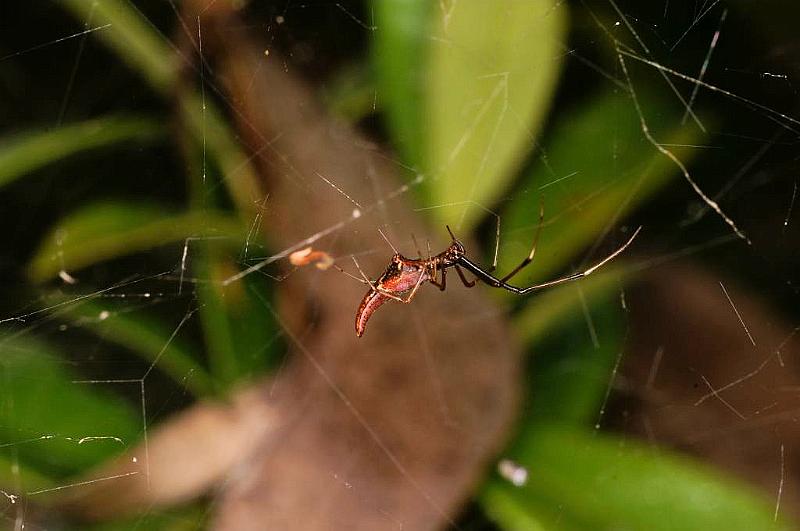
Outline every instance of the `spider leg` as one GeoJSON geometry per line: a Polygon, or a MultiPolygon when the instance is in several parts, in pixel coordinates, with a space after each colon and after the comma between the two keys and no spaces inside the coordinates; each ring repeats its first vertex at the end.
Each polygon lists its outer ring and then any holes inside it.
{"type": "MultiPolygon", "coordinates": [[[[543,202],[540,202],[540,211],[538,225],[529,255],[514,269],[500,280],[505,283],[520,271],[532,262],[534,258],[537,245],[543,222],[544,212],[544,207],[543,202]]],[[[493,268],[488,271],[491,272],[493,268]]]]}
{"type": "Polygon", "coordinates": [[[436,281],[437,272],[435,268],[433,278],[429,282],[440,289],[440,291],[445,291],[446,285],[446,269],[441,269],[441,283],[436,281]]]}
{"type": "Polygon", "coordinates": [[[464,273],[458,265],[455,265],[455,267],[456,271],[465,287],[470,288],[474,287],[477,283],[477,279],[471,280],[473,281],[468,281],[465,276],[464,273]]]}
{"type": "Polygon", "coordinates": [[[378,231],[386,242],[391,247],[395,254],[399,254],[399,252],[386,235],[379,227],[378,231]]]}
{"type": "Polygon", "coordinates": [[[522,288],[508,284],[501,279],[496,278],[466,257],[461,255],[457,264],[473,274],[479,279],[488,285],[493,287],[505,289],[514,293],[522,295],[538,290],[580,279],[589,275],[612,260],[626,249],[632,242],[641,230],[640,226],[627,242],[611,254],[596,264],[581,272],[564,277],[528,287],[522,288]]]}
{"type": "MultiPolygon", "coordinates": [[[[438,274],[440,268],[436,264],[432,264],[432,274],[429,279],[432,284],[440,289],[440,291],[445,291],[446,285],[446,269],[441,267],[441,274],[442,278],[441,283],[437,282],[437,278],[438,274]]],[[[427,241],[428,258],[428,262],[431,263],[431,255],[430,240],[427,241]]]]}
{"type": "Polygon", "coordinates": [[[354,275],[345,270],[339,266],[333,263],[333,267],[342,274],[346,275],[352,279],[367,285],[372,286],[372,283],[365,279],[354,275]]]}
{"type": "Polygon", "coordinates": [[[625,250],[629,246],[639,233],[642,227],[640,225],[627,242],[615,251],[599,262],[585,270],[568,276],[521,289],[518,293],[523,294],[536,290],[551,287],[560,284],[580,279],[589,275],[612,260],[625,250]]]}

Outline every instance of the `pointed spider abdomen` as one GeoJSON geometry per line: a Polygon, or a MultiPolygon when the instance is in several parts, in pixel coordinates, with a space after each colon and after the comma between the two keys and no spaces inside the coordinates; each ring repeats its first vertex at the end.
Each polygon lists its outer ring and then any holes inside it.
{"type": "Polygon", "coordinates": [[[356,314],[355,327],[357,336],[360,337],[363,335],[368,321],[374,312],[390,298],[374,289],[370,289],[363,299],[356,314]]]}
{"type": "Polygon", "coordinates": [[[405,303],[409,302],[419,285],[430,279],[425,264],[417,260],[406,259],[396,254],[392,261],[385,271],[370,290],[363,298],[356,315],[355,327],[357,336],[362,337],[368,320],[377,309],[388,300],[392,299],[405,303]],[[408,299],[403,299],[402,294],[412,292],[408,299]]]}

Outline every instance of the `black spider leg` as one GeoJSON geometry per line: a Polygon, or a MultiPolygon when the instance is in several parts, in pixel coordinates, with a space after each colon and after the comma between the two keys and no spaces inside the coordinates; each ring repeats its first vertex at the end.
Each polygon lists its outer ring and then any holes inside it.
{"type": "MultiPolygon", "coordinates": [[[[460,256],[456,267],[460,266],[474,275],[475,277],[491,287],[502,288],[517,294],[525,294],[537,289],[540,289],[561,283],[576,280],[586,275],[586,272],[577,273],[563,278],[526,288],[522,288],[508,284],[501,279],[496,278],[489,272],[484,270],[479,266],[464,256],[460,256]]],[[[471,282],[474,286],[475,281],[471,282]]]]}
{"type": "MultiPolygon", "coordinates": [[[[543,201],[540,201],[540,210],[538,224],[529,255],[509,273],[501,279],[499,279],[502,283],[506,283],[510,279],[533,261],[542,227],[544,215],[544,206],[543,201]]],[[[456,270],[466,288],[470,288],[475,286],[477,280],[468,281],[465,276],[462,270],[456,265],[456,270]]],[[[490,268],[483,270],[486,273],[492,273],[496,267],[494,263],[490,268]]],[[[447,228],[455,242],[457,240],[448,226],[447,228]]]]}
{"type": "MultiPolygon", "coordinates": [[[[465,287],[470,288],[475,287],[477,280],[468,281],[465,276],[464,273],[457,263],[454,266],[456,271],[465,287]]],[[[493,268],[492,269],[486,272],[492,272],[493,268]]]]}
{"type": "Polygon", "coordinates": [[[537,228],[529,254],[522,262],[509,273],[499,280],[504,283],[509,280],[520,271],[532,262],[533,262],[537,246],[543,223],[544,213],[544,206],[543,201],[540,201],[540,210],[537,228]]]}
{"type": "Polygon", "coordinates": [[[564,277],[528,287],[522,288],[508,284],[503,280],[492,276],[490,272],[486,271],[463,255],[458,257],[456,266],[460,266],[472,273],[483,282],[490,286],[505,289],[514,293],[522,295],[538,290],[580,279],[592,273],[613,259],[626,249],[632,242],[638,234],[642,227],[639,227],[627,242],[611,254],[596,264],[581,272],[564,277]]]}
{"type": "Polygon", "coordinates": [[[447,270],[444,268],[436,268],[435,270],[441,271],[441,283],[437,282],[434,277],[429,280],[431,284],[432,284],[440,289],[440,291],[444,291],[446,287],[446,274],[447,270]]]}

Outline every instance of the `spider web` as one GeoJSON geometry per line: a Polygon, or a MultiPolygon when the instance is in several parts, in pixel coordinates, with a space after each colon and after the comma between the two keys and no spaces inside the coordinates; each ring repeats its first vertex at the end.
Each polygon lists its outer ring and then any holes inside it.
{"type": "MultiPolygon", "coordinates": [[[[658,336],[669,326],[647,328],[649,293],[640,287],[616,290],[615,310],[625,316],[627,336],[605,376],[604,396],[591,421],[595,431],[614,430],[647,440],[652,447],[681,446],[756,483],[774,503],[776,519],[797,495],[792,470],[792,393],[798,388],[787,356],[797,341],[796,283],[791,250],[796,240],[796,90],[789,60],[779,55],[790,42],[742,43],[735,37],[756,22],[754,13],[739,3],[665,1],[658,9],[611,1],[571,4],[573,19],[587,21],[591,29],[561,43],[565,72],[552,114],[581,103],[580,84],[616,91],[633,108],[641,136],[639,149],[663,156],[681,178],[630,216],[627,206],[639,190],[635,182],[583,252],[568,262],[568,274],[595,263],[637,225],[644,224],[642,250],[632,266],[650,287],[657,275],[702,264],[706,274],[686,275],[686,292],[709,304],[708,323],[677,329],[677,340],[658,336]],[[684,128],[702,131],[704,141],[687,146],[669,143],[645,94],[653,91],[679,109],[684,128]],[[704,331],[708,350],[729,348],[740,355],[726,370],[674,352],[704,331]],[[768,434],[773,447],[753,448],[729,442],[731,434],[745,434],[743,441],[768,434]],[[768,471],[755,478],[736,462],[755,453],[768,471]],[[724,320],[731,319],[750,351],[731,348],[724,320]],[[708,428],[702,420],[724,414],[729,417],[708,428]],[[774,394],[756,392],[772,382],[780,382],[774,394]],[[663,411],[677,412],[673,424],[662,419],[663,411]],[[724,443],[726,448],[714,455],[706,448],[724,443]]],[[[31,354],[40,342],[58,346],[57,361],[73,376],[68,384],[111,396],[137,414],[137,432],[123,436],[112,429],[80,432],[16,430],[0,443],[11,470],[4,471],[5,522],[10,529],[48,528],[36,498],[151,475],[150,441],[153,428],[192,405],[197,374],[170,366],[176,344],[201,345],[204,303],[198,291],[213,277],[198,274],[196,261],[209,244],[228,240],[215,225],[180,242],[84,269],[60,268],[59,279],[42,288],[20,288],[19,272],[41,236],[77,204],[109,194],[177,203],[189,193],[162,183],[184,169],[174,156],[164,169],[157,155],[138,153],[105,162],[83,183],[49,173],[40,183],[21,182],[3,190],[9,205],[5,223],[8,246],[1,259],[8,276],[0,325],[7,364],[31,354]],[[108,455],[139,448],[132,471],[86,480],[73,480],[87,458],[74,450],[75,463],[37,463],[57,480],[46,486],[25,489],[19,475],[33,447],[51,447],[109,446],[108,455]],[[156,316],[169,332],[149,360],[138,359],[102,324],[139,314],[156,316]],[[130,164],[138,175],[104,192],[100,174],[130,164]],[[87,303],[102,304],[102,310],[80,314],[87,303]]],[[[284,370],[286,352],[295,351],[309,359],[319,379],[349,411],[427,507],[455,527],[466,527],[481,514],[453,520],[345,393],[332,374],[276,308],[274,293],[299,277],[314,285],[314,275],[339,275],[287,265],[290,254],[310,247],[328,252],[356,278],[341,277],[340,282],[359,282],[358,266],[373,280],[381,272],[372,265],[389,259],[395,248],[407,256],[418,255],[412,230],[393,209],[411,203],[416,214],[455,212],[463,222],[475,210],[483,220],[469,256],[507,272],[517,263],[502,263],[505,256],[525,257],[537,220],[506,227],[506,206],[558,193],[567,198],[562,209],[546,213],[544,232],[581,216],[615,179],[598,183],[586,199],[570,187],[588,166],[564,167],[548,148],[549,122],[542,136],[531,134],[523,170],[543,168],[533,190],[513,185],[492,205],[475,198],[487,175],[483,163],[465,186],[463,201],[432,202],[423,191],[447,169],[425,173],[394,154],[381,156],[402,176],[398,185],[388,188],[366,166],[363,190],[350,189],[327,167],[303,176],[287,159],[281,171],[297,179],[300,196],[320,194],[335,207],[337,219],[278,249],[265,243],[261,234],[282,228],[270,195],[252,196],[245,239],[235,243],[236,269],[217,272],[212,281],[224,289],[256,290],[274,326],[258,341],[273,358],[254,365],[248,377],[284,370]],[[336,241],[380,230],[386,239],[341,250],[336,241]]],[[[54,126],[120,108],[154,110],[159,106],[142,86],[120,95],[114,75],[129,81],[124,65],[113,66],[108,86],[96,86],[97,72],[117,61],[94,40],[99,34],[120,31],[111,24],[95,24],[94,15],[77,25],[55,6],[8,9],[24,29],[8,33],[0,49],[0,71],[31,71],[29,83],[60,63],[58,83],[38,81],[30,95],[10,82],[7,90],[22,108],[6,112],[9,134],[35,120],[54,126]]],[[[368,4],[322,2],[248,11],[271,47],[284,53],[286,67],[324,85],[363,52],[370,35],[381,31],[368,4]]],[[[166,7],[133,4],[182,57],[202,92],[202,140],[199,171],[207,195],[221,192],[206,141],[211,135],[207,102],[221,102],[233,122],[243,112],[214,81],[215,65],[203,52],[209,38],[199,21],[186,20],[172,1],[166,7]],[[190,41],[196,57],[187,57],[172,28],[190,41]]],[[[482,315],[429,316],[411,306],[388,305],[379,312],[403,312],[423,354],[415,373],[427,380],[442,423],[453,422],[454,397],[447,395],[427,340],[436,319],[475,324],[498,313],[492,305],[482,315]]],[[[600,308],[575,284],[581,303],[572,317],[579,323],[581,349],[615,348],[620,338],[606,331],[600,308]]],[[[507,73],[471,111],[476,122],[520,119],[508,96],[507,73]]],[[[330,472],[331,480],[363,503],[372,503],[368,486],[351,480],[347,464],[330,472]]],[[[536,472],[501,458],[498,475],[515,486],[536,480],[536,472]]],[[[261,140],[249,163],[266,153],[281,159],[281,135],[261,140]]],[[[372,117],[381,96],[373,89],[373,109],[357,123],[372,135],[386,135],[372,117]]],[[[421,256],[440,250],[444,235],[418,234],[421,256]]],[[[49,401],[45,380],[15,383],[49,401]]],[[[215,507],[210,503],[191,515],[200,527],[215,507]]],[[[13,392],[1,393],[4,412],[15,415],[13,392]]],[[[436,8],[446,22],[459,2],[444,2],[436,8]]],[[[604,147],[615,158],[621,139],[611,135],[604,147]]],[[[471,138],[468,129],[451,154],[454,160],[471,138]]],[[[169,512],[154,508],[142,514],[140,523],[169,512]]],[[[359,300],[340,301],[342,312],[354,313],[359,300]]],[[[666,295],[654,288],[653,305],[669,303],[666,295]]],[[[405,523],[386,513],[387,526],[400,529],[405,523]]],[[[517,282],[524,286],[539,279],[526,271],[517,282]]],[[[565,348],[554,339],[544,345],[553,353],[565,348]]],[[[559,249],[539,247],[537,254],[558,255],[559,249]]],[[[321,319],[312,303],[308,326],[321,319]]],[[[535,369],[520,376],[529,382],[535,378],[535,369]]],[[[487,144],[483,160],[498,146],[487,144]]]]}

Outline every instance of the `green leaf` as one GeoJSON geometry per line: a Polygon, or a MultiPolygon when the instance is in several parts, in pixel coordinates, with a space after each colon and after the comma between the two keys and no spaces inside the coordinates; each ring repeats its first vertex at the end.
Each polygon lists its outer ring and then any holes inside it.
{"type": "Polygon", "coordinates": [[[86,151],[130,142],[141,143],[150,142],[161,137],[164,131],[160,123],[149,118],[133,116],[108,116],[40,131],[30,131],[7,137],[0,142],[0,187],[20,178],[31,172],[72,155],[86,151]]]}
{"type": "MultiPolygon", "coordinates": [[[[54,480],[43,475],[19,460],[0,455],[0,491],[0,505],[4,500],[10,502],[7,496],[13,496],[21,498],[27,493],[40,491],[50,489],[58,485],[54,480]]],[[[13,503],[21,503],[21,499],[15,499],[13,503]]]]}
{"type": "Polygon", "coordinates": [[[239,244],[243,238],[242,229],[238,222],[218,213],[206,212],[170,213],[165,208],[149,203],[117,202],[103,202],[86,206],[62,220],[41,243],[28,267],[28,275],[33,281],[40,282],[54,277],[62,271],[73,271],[103,261],[193,237],[214,236],[228,238],[234,244],[239,244]]]}
{"type": "Polygon", "coordinates": [[[133,445],[141,435],[142,423],[141,413],[134,410],[111,392],[115,386],[78,383],[84,378],[69,370],[64,359],[56,353],[53,347],[29,338],[6,338],[0,339],[0,386],[2,390],[3,406],[0,410],[0,438],[4,443],[2,450],[7,455],[17,455],[22,462],[54,474],[77,473],[133,445]]]}
{"type": "MultiPolygon", "coordinates": [[[[224,184],[234,203],[244,223],[250,224],[256,216],[260,214],[258,205],[254,198],[264,198],[264,192],[260,184],[262,181],[252,163],[253,156],[247,156],[240,145],[234,132],[217,107],[208,102],[203,103],[202,97],[195,93],[185,93],[179,100],[182,123],[191,134],[197,147],[207,146],[209,156],[217,165],[221,176],[215,181],[224,184]]],[[[207,195],[214,196],[213,186],[212,190],[207,195]]],[[[217,171],[210,171],[211,175],[217,171]]]]}
{"type": "Polygon", "coordinates": [[[423,163],[425,118],[423,97],[426,80],[426,66],[432,17],[436,13],[434,4],[426,0],[375,0],[373,4],[377,29],[373,32],[372,59],[376,71],[379,97],[383,106],[394,145],[398,148],[407,164],[418,167],[423,163]]]}
{"type": "MultiPolygon", "coordinates": [[[[211,373],[223,390],[228,387],[237,379],[240,370],[236,348],[234,342],[234,335],[226,309],[228,294],[233,292],[240,293],[242,289],[241,283],[231,283],[231,291],[221,282],[237,272],[230,263],[224,259],[224,255],[209,242],[203,242],[200,251],[193,261],[193,271],[196,277],[202,281],[198,286],[197,294],[201,304],[200,311],[211,373]]],[[[232,298],[239,298],[232,294],[232,298]]]]}
{"type": "Polygon", "coordinates": [[[546,524],[530,509],[530,500],[525,501],[529,503],[521,503],[517,497],[511,496],[498,481],[490,481],[485,484],[481,493],[480,498],[483,509],[489,518],[502,525],[502,528],[508,531],[548,531],[552,528],[546,524]]]}
{"type": "Polygon", "coordinates": [[[79,529],[83,531],[139,531],[143,530],[164,531],[195,531],[208,528],[209,508],[197,505],[154,511],[149,507],[145,509],[139,514],[112,521],[95,524],[90,526],[82,525],[79,529]]]}
{"type": "MultiPolygon", "coordinates": [[[[627,93],[619,94],[611,92],[591,99],[587,104],[559,119],[546,145],[547,161],[538,161],[522,182],[513,202],[500,214],[504,226],[500,249],[500,264],[509,269],[528,254],[538,221],[540,199],[545,204],[545,220],[537,248],[535,265],[514,279],[516,284],[523,285],[548,279],[578,253],[635,208],[665,186],[679,171],[673,162],[655,150],[643,136],[638,116],[627,93]]],[[[640,88],[639,96],[650,115],[659,118],[651,120],[650,126],[664,143],[690,144],[698,140],[698,133],[691,127],[680,127],[680,112],[647,94],[646,88],[640,88]]],[[[609,243],[592,253],[592,257],[574,267],[587,267],[623,242],[625,234],[609,238],[609,243]]],[[[687,163],[692,154],[671,147],[687,163]]],[[[646,229],[640,237],[646,237],[646,229]]]]}
{"type": "Polygon", "coordinates": [[[513,459],[529,471],[528,484],[519,488],[495,479],[488,482],[479,496],[484,510],[506,529],[524,529],[527,521],[539,522],[548,530],[673,530],[790,529],[795,527],[781,518],[774,522],[774,505],[742,483],[685,457],[618,437],[574,429],[566,429],[539,424],[531,427],[517,441],[513,459]]]}
{"type": "Polygon", "coordinates": [[[602,272],[573,283],[549,290],[533,298],[514,316],[513,324],[518,336],[535,354],[531,362],[532,395],[530,409],[530,421],[548,420],[581,424],[595,420],[607,389],[610,374],[622,347],[623,325],[620,313],[622,309],[615,292],[631,267],[617,263],[602,272]],[[584,312],[584,305],[591,319],[591,330],[584,312]],[[597,339],[597,348],[592,337],[592,329],[597,339]]]}
{"type": "Polygon", "coordinates": [[[375,107],[377,103],[377,90],[374,75],[365,63],[357,63],[342,68],[322,88],[321,96],[328,111],[350,123],[354,124],[375,112],[375,107]]]}
{"type": "MultiPolygon", "coordinates": [[[[160,322],[144,314],[132,315],[127,307],[96,303],[87,299],[77,304],[71,304],[59,308],[58,315],[60,319],[69,318],[72,327],[82,327],[89,330],[102,339],[118,344],[138,354],[145,360],[154,364],[153,368],[171,377],[177,384],[184,386],[197,396],[211,395],[214,391],[213,383],[207,372],[198,361],[198,356],[192,353],[177,335],[184,322],[177,323],[171,329],[166,327],[160,322]]],[[[188,321],[193,315],[187,314],[183,318],[188,321]]]]}
{"type": "Polygon", "coordinates": [[[579,425],[594,424],[597,420],[600,407],[606,395],[613,368],[622,351],[624,334],[623,308],[618,296],[621,282],[632,270],[632,266],[617,262],[603,272],[543,293],[530,301],[514,316],[513,324],[518,336],[528,345],[534,355],[530,363],[531,396],[528,422],[558,422],[579,425]]]}
{"type": "Polygon", "coordinates": [[[429,53],[423,112],[426,120],[422,138],[425,143],[425,171],[433,176],[426,182],[434,205],[458,203],[456,207],[434,210],[442,222],[459,223],[462,232],[468,232],[485,213],[481,208],[468,208],[474,203],[488,208],[505,192],[531,148],[550,104],[559,73],[567,27],[567,11],[562,2],[551,0],[520,1],[504,0],[492,2],[445,2],[441,10],[431,10],[437,19],[432,38],[428,38],[429,53]]]}
{"type": "Polygon", "coordinates": [[[580,310],[582,304],[581,295],[582,291],[584,300],[591,300],[597,297],[602,297],[619,287],[620,281],[630,268],[622,265],[621,261],[611,265],[599,272],[580,280],[579,284],[568,284],[545,291],[532,297],[514,318],[514,328],[519,338],[524,342],[530,344],[537,343],[548,336],[552,328],[573,315],[580,310]]]}
{"type": "Polygon", "coordinates": [[[531,529],[541,529],[549,531],[597,531],[623,529],[627,531],[634,531],[639,528],[629,526],[607,527],[598,524],[590,519],[583,519],[559,503],[556,499],[513,492],[510,487],[497,480],[493,479],[485,483],[479,497],[480,501],[487,515],[498,524],[501,529],[527,531],[529,522],[534,522],[536,526],[531,529]]]}
{"type": "Polygon", "coordinates": [[[166,93],[175,85],[179,71],[178,57],[171,47],[167,38],[159,34],[153,25],[148,22],[132,3],[118,0],[104,0],[88,2],[84,0],[58,0],[64,7],[69,9],[81,23],[90,20],[94,26],[112,25],[108,30],[96,32],[96,36],[116,51],[119,56],[136,70],[142,73],[151,85],[161,92],[166,93]]]}
{"type": "MultiPolygon", "coordinates": [[[[534,345],[535,355],[530,363],[531,399],[528,422],[549,422],[584,426],[588,423],[594,424],[597,420],[612,377],[614,367],[622,352],[624,333],[623,311],[618,298],[612,296],[587,298],[584,292],[584,300],[588,301],[584,310],[583,304],[578,304],[564,321],[550,328],[547,337],[534,345]]],[[[579,299],[581,287],[576,285],[572,287],[579,299]]]]}
{"type": "Polygon", "coordinates": [[[275,290],[275,280],[260,275],[248,275],[236,283],[227,285],[230,291],[234,284],[239,284],[242,291],[233,302],[229,301],[227,307],[227,313],[233,333],[234,343],[238,358],[241,376],[250,379],[263,373],[270,368],[276,368],[282,358],[282,330],[267,306],[272,300],[275,290]]]}
{"type": "Polygon", "coordinates": [[[270,297],[269,282],[259,275],[248,275],[239,281],[225,285],[224,280],[239,272],[234,261],[220,248],[209,241],[194,260],[193,271],[197,278],[207,280],[198,284],[198,296],[201,302],[200,311],[206,342],[208,346],[208,357],[211,371],[218,383],[224,388],[243,378],[248,378],[262,373],[275,362],[276,350],[280,343],[275,341],[281,332],[272,315],[265,306],[270,297]]]}

